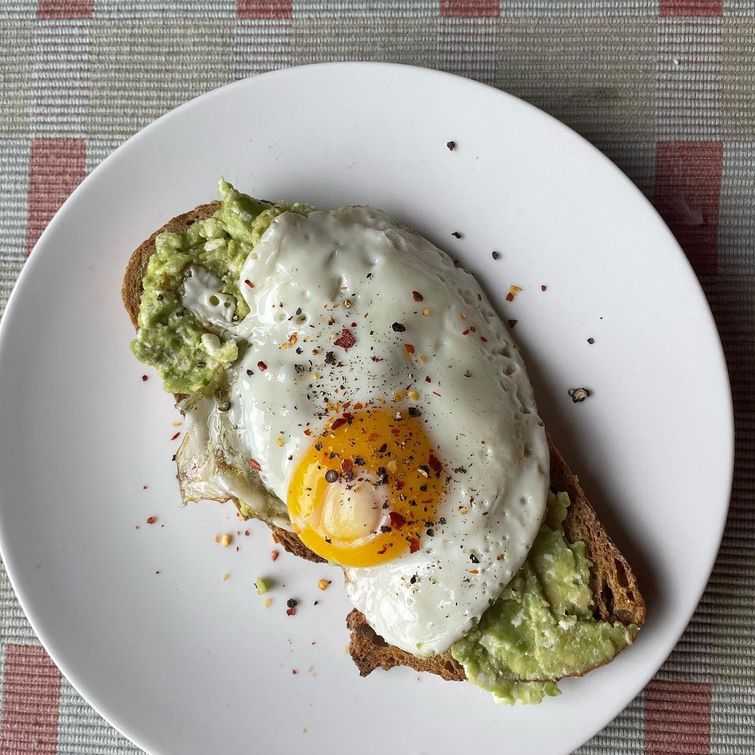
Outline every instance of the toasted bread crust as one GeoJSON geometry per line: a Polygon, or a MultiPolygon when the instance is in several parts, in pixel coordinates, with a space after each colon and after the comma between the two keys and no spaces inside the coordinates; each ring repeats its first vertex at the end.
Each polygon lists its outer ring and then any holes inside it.
{"type": "Polygon", "coordinates": [[[316,554],[305,545],[294,532],[288,531],[278,527],[272,527],[272,536],[275,542],[279,544],[287,551],[292,554],[316,563],[324,563],[325,559],[316,554]]]}
{"type": "MultiPolygon", "coordinates": [[[[591,581],[596,618],[642,627],[646,616],[646,607],[631,567],[606,532],[589,502],[579,482],[549,437],[551,489],[568,493],[571,501],[564,524],[565,535],[570,542],[583,541],[592,564],[591,581]]],[[[366,676],[377,668],[388,669],[398,666],[406,666],[418,671],[430,672],[450,681],[461,681],[466,678],[463,668],[448,652],[425,659],[416,657],[389,644],[369,626],[363,614],[353,609],[345,619],[351,635],[349,651],[361,675],[366,676]]],[[[194,222],[211,216],[219,207],[219,202],[212,202],[173,218],[149,237],[133,253],[126,268],[121,292],[124,305],[136,329],[143,281],[149,259],[155,248],[155,238],[162,232],[183,230],[194,222]]],[[[305,546],[295,533],[274,526],[273,539],[290,553],[314,562],[324,562],[322,558],[305,546]]]]}

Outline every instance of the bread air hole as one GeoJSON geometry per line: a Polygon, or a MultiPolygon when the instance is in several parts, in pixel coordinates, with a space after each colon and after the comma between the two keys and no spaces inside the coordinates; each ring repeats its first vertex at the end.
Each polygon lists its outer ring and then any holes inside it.
{"type": "Polygon", "coordinates": [[[607,583],[602,586],[601,592],[601,600],[605,607],[608,615],[612,615],[614,612],[614,597],[613,592],[607,583]]]}
{"type": "Polygon", "coordinates": [[[626,573],[624,566],[620,560],[614,559],[615,566],[617,579],[620,585],[624,588],[628,588],[628,581],[626,573]]]}

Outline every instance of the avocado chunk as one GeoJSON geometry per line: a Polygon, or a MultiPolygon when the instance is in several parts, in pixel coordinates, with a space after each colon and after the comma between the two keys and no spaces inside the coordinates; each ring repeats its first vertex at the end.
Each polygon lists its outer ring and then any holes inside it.
{"type": "Polygon", "coordinates": [[[499,703],[538,703],[545,697],[560,694],[556,682],[561,677],[579,675],[610,660],[636,638],[637,626],[598,620],[593,616],[593,599],[590,584],[590,562],[583,542],[567,543],[562,526],[570,503],[567,493],[549,493],[546,516],[525,563],[498,599],[482,616],[477,626],[451,648],[452,655],[464,668],[468,680],[490,692],[499,703]]]}
{"type": "Polygon", "coordinates": [[[234,318],[240,321],[250,310],[240,291],[240,274],[247,257],[275,218],[287,210],[307,214],[307,206],[261,201],[239,192],[230,184],[221,179],[220,184],[221,206],[211,217],[195,222],[183,231],[162,233],[155,239],[155,250],[148,262],[139,309],[137,338],[131,344],[133,352],[139,360],[155,367],[161,376],[166,391],[188,395],[207,386],[218,372],[238,358],[238,348],[230,330],[220,329],[200,320],[182,302],[184,281],[194,268],[203,270],[218,283],[217,296],[228,297],[234,304],[234,318]]]}

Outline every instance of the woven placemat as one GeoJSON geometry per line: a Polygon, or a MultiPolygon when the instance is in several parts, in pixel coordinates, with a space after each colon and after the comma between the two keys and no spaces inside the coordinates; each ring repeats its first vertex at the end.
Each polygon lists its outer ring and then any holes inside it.
{"type": "MultiPolygon", "coordinates": [[[[697,612],[677,648],[650,685],[610,726],[579,750],[583,753],[755,753],[755,399],[755,86],[755,0],[442,0],[438,2],[307,0],[3,0],[0,13],[0,311],[31,248],[55,210],[87,173],[123,140],[167,110],[211,88],[273,68],[320,61],[363,59],[410,63],[466,75],[501,88],[534,103],[579,131],[612,158],[655,204],[676,235],[700,277],[715,316],[727,356],[735,401],[737,457],[731,512],[716,567],[697,612]]],[[[139,752],[112,729],[77,695],[42,649],[21,612],[4,572],[0,569],[0,753],[132,753],[139,752]]]]}

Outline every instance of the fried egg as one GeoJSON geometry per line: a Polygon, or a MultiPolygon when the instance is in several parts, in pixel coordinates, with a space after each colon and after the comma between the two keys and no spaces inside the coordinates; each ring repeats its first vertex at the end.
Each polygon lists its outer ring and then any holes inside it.
{"type": "Polygon", "coordinates": [[[229,370],[223,409],[224,433],[233,435],[234,457],[246,460],[269,492],[285,504],[275,522],[293,529],[312,551],[344,568],[347,596],[386,641],[416,655],[440,654],[466,633],[501,592],[525,560],[543,518],[549,479],[548,446],[526,371],[515,344],[476,280],[434,245],[371,207],[349,207],[337,210],[282,214],[273,221],[242,267],[240,287],[250,312],[241,322],[234,322],[232,303],[214,293],[212,281],[198,269],[185,289],[184,304],[200,318],[237,340],[240,358],[229,370]]]}

